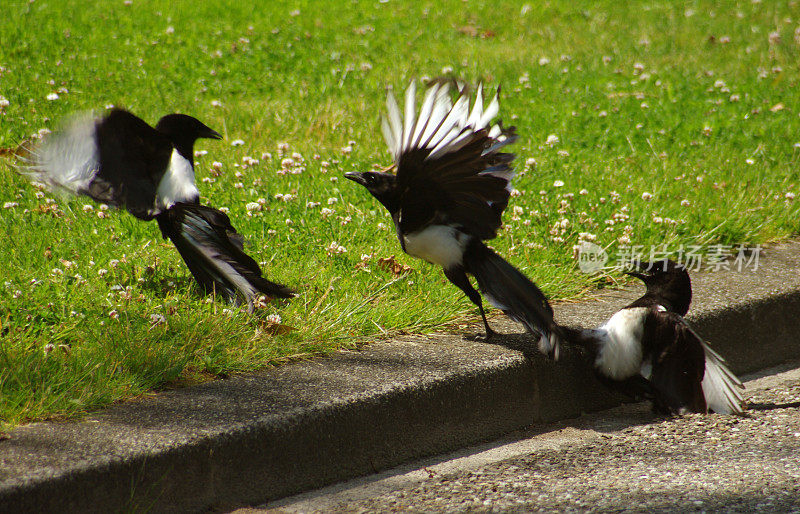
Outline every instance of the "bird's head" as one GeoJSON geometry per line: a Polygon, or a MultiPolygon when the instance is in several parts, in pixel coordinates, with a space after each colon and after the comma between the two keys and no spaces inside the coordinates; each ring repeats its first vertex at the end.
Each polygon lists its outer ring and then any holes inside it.
{"type": "Polygon", "coordinates": [[[643,281],[648,289],[646,294],[660,299],[668,309],[684,317],[688,311],[692,296],[691,281],[688,272],[684,266],[669,259],[663,259],[658,261],[637,263],[641,271],[629,271],[625,273],[643,281]]]}
{"type": "Polygon", "coordinates": [[[161,118],[156,125],[156,130],[167,136],[182,155],[186,158],[191,160],[194,142],[199,138],[222,139],[222,135],[215,131],[198,120],[194,117],[182,114],[170,114],[161,118]]]}
{"type": "Polygon", "coordinates": [[[379,201],[392,213],[396,210],[395,200],[396,194],[396,176],[392,174],[383,172],[347,172],[344,176],[348,179],[362,185],[379,201]]]}

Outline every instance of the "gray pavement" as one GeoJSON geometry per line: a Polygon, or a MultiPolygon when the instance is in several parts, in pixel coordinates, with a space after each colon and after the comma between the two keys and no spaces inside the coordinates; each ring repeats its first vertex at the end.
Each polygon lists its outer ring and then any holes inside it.
{"type": "Polygon", "coordinates": [[[667,420],[653,415],[646,404],[628,405],[553,425],[532,436],[512,442],[503,441],[435,459],[292,498],[258,509],[239,510],[237,514],[261,512],[379,512],[404,511],[433,512],[466,511],[635,511],[671,510],[677,511],[800,512],[800,369],[793,369],[747,382],[749,402],[765,410],[750,410],[746,416],[692,415],[667,420]]]}
{"type": "MultiPolygon", "coordinates": [[[[533,341],[520,327],[499,318],[492,325],[506,334],[490,345],[469,336],[482,330],[480,324],[455,327],[447,334],[398,337],[333,355],[125,402],[69,423],[49,422],[35,423],[14,429],[0,444],[0,512],[223,511],[273,500],[501,437],[510,432],[613,407],[622,400],[599,385],[580,350],[566,347],[559,363],[550,362],[533,349],[533,341]]],[[[757,271],[693,274],[696,296],[689,318],[699,333],[725,356],[736,374],[752,372],[800,358],[800,243],[790,242],[766,249],[757,271]]],[[[589,301],[554,305],[557,317],[562,322],[592,327],[643,292],[640,286],[596,295],[589,301]]]]}

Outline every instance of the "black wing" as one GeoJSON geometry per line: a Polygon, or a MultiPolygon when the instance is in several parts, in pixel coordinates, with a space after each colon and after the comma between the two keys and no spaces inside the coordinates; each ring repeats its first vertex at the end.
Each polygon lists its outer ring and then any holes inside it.
{"type": "Polygon", "coordinates": [[[415,83],[406,90],[404,116],[401,121],[400,110],[391,94],[387,98],[388,115],[383,124],[384,135],[394,156],[397,169],[397,186],[400,197],[399,225],[403,232],[410,233],[431,222],[451,224],[482,240],[493,239],[502,222],[501,217],[508,203],[513,172],[509,164],[514,158],[513,154],[500,152],[502,148],[518,139],[513,129],[503,129],[501,125],[488,126],[499,110],[498,96],[494,98],[484,111],[482,85],[478,89],[473,109],[469,110],[469,97],[463,90],[455,102],[451,102],[448,84],[437,82],[430,87],[415,122],[415,83]]]}
{"type": "Polygon", "coordinates": [[[155,213],[155,198],[158,185],[169,163],[173,147],[169,140],[138,117],[121,109],[114,109],[101,119],[89,113],[80,114],[72,117],[58,130],[46,137],[39,146],[31,150],[31,156],[22,160],[21,171],[32,178],[53,188],[67,191],[73,194],[88,196],[97,201],[117,207],[125,207],[138,218],[151,219],[155,213]]]}
{"type": "Polygon", "coordinates": [[[702,341],[680,316],[671,312],[660,310],[654,307],[648,314],[644,332],[645,354],[652,355],[652,373],[650,380],[656,392],[656,404],[664,410],[674,414],[686,411],[704,413],[708,411],[702,385],[705,371],[705,355],[702,341]]]}
{"type": "Polygon", "coordinates": [[[99,157],[99,172],[83,192],[95,200],[118,206],[123,206],[135,216],[144,219],[151,219],[156,213],[154,204],[159,183],[168,166],[173,149],[172,142],[141,119],[123,109],[114,109],[96,125],[96,135],[99,157]]]}

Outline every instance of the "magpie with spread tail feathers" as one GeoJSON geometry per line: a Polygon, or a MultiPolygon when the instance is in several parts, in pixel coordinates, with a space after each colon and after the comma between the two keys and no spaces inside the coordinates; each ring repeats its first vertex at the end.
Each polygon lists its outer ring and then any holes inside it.
{"type": "Polygon", "coordinates": [[[442,267],[448,280],[463,291],[480,310],[488,339],[495,334],[488,324],[479,293],[470,282],[468,274],[474,276],[480,290],[491,303],[539,337],[539,350],[558,359],[560,330],[553,320],[553,312],[545,296],[533,282],[482,242],[495,238],[509,199],[514,172],[510,165],[515,155],[501,151],[518,138],[513,127],[504,129],[501,122],[489,125],[499,112],[498,93],[484,109],[483,86],[479,85],[474,103],[470,110],[470,94],[462,88],[452,103],[449,82],[439,80],[429,85],[418,115],[416,111],[416,86],[413,81],[405,93],[403,114],[390,91],[387,98],[387,114],[382,123],[383,134],[394,160],[395,174],[383,172],[347,172],[345,177],[364,186],[391,214],[403,252],[442,267]]]}
{"type": "Polygon", "coordinates": [[[643,272],[632,271],[627,273],[645,282],[646,291],[643,296],[617,312],[599,328],[582,330],[564,327],[566,340],[587,348],[592,359],[596,374],[606,385],[632,395],[652,399],[654,408],[659,413],[671,415],[689,412],[704,413],[711,411],[722,414],[742,414],[744,409],[743,384],[728,368],[724,359],[705,342],[684,319],[692,298],[691,282],[687,269],[668,258],[660,261],[638,263],[643,272]]]}
{"type": "Polygon", "coordinates": [[[258,294],[286,298],[294,295],[290,288],[265,279],[258,264],[244,252],[242,238],[232,226],[227,215],[219,210],[199,204],[199,191],[195,183],[193,145],[198,138],[222,139],[221,135],[193,117],[181,114],[170,114],[161,118],[155,128],[126,110],[115,108],[101,118],[88,113],[71,118],[62,129],[46,137],[38,148],[32,148],[19,167],[21,172],[51,188],[89,197],[98,202],[125,209],[140,220],[156,220],[163,236],[173,242],[197,282],[206,294],[217,294],[234,303],[246,303],[251,310],[253,299],[258,294]]]}

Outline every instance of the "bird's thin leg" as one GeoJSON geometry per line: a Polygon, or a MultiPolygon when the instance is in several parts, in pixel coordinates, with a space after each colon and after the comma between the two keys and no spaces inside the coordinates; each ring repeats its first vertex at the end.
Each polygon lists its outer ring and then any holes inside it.
{"type": "Polygon", "coordinates": [[[462,290],[471,301],[478,307],[483,320],[486,332],[486,339],[487,341],[497,334],[489,325],[482,305],[482,300],[479,292],[471,284],[463,268],[458,267],[443,270],[448,280],[462,290]]]}

